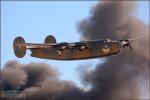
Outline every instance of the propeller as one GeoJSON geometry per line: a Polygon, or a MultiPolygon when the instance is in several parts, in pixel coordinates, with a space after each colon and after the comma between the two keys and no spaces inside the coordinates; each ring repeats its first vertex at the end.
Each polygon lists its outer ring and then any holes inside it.
{"type": "Polygon", "coordinates": [[[123,48],[128,47],[129,47],[132,52],[133,49],[131,43],[131,41],[127,40],[120,40],[119,43],[120,41],[123,48]]]}
{"type": "Polygon", "coordinates": [[[145,38],[145,36],[143,37],[131,38],[132,39],[123,40],[119,40],[119,43],[120,41],[123,48],[128,47],[129,47],[132,52],[133,48],[131,44],[131,42],[132,42],[136,40],[140,40],[139,39],[145,38]]]}

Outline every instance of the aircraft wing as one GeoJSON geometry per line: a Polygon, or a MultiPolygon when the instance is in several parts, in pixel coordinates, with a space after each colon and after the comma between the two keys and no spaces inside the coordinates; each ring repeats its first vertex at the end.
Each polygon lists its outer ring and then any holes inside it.
{"type": "Polygon", "coordinates": [[[26,46],[27,49],[32,49],[45,48],[51,48],[55,46],[57,46],[57,44],[55,43],[46,43],[42,44],[36,43],[38,44],[32,43],[25,43],[23,44],[16,44],[16,47],[18,45],[18,47],[25,46],[26,46]]]}

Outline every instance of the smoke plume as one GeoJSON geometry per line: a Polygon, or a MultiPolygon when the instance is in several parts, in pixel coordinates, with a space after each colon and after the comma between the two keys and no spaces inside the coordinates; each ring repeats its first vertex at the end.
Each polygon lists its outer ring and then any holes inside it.
{"type": "MultiPolygon", "coordinates": [[[[61,80],[58,78],[59,74],[57,70],[53,68],[49,65],[44,63],[38,63],[22,64],[16,61],[9,61],[4,67],[1,72],[1,84],[2,88],[1,89],[2,91],[13,90],[17,90],[21,91],[22,94],[25,94],[25,99],[28,100],[35,100],[33,99],[39,100],[43,99],[44,100],[62,100],[63,98],[67,98],[67,100],[71,100],[68,98],[70,98],[69,96],[78,95],[76,94],[80,95],[81,90],[78,88],[70,81],[61,80]]],[[[14,98],[5,98],[8,99],[12,99],[12,100],[16,99],[16,97],[14,98]]],[[[75,97],[77,96],[73,96],[75,97]]]]}
{"type": "Polygon", "coordinates": [[[103,38],[101,39],[106,39],[108,38],[114,40],[133,38],[144,36],[148,37],[134,42],[135,43],[132,43],[134,49],[132,52],[127,48],[120,53],[120,54],[115,56],[107,57],[105,62],[102,64],[97,64],[96,68],[89,72],[87,69],[86,74],[82,75],[83,82],[89,84],[91,84],[92,87],[90,91],[94,96],[95,98],[99,98],[101,100],[105,100],[113,99],[111,100],[130,99],[136,99],[140,97],[140,84],[139,84],[142,80],[143,84],[148,86],[145,87],[149,88],[148,83],[146,83],[148,79],[149,59],[149,26],[147,25],[136,17],[135,8],[136,10],[137,6],[136,2],[130,1],[116,1],[118,2],[110,1],[103,1],[99,3],[91,10],[91,16],[83,20],[80,24],[78,29],[81,35],[82,40],[83,39],[92,39],[90,40],[98,39],[103,38]]]}
{"type": "MultiPolygon", "coordinates": [[[[81,78],[82,82],[90,85],[92,87],[86,91],[76,86],[73,82],[59,79],[59,72],[50,65],[43,63],[35,63],[23,64],[19,62],[15,61],[8,61],[1,71],[1,91],[13,90],[19,90],[19,93],[25,94],[25,98],[19,98],[26,100],[117,100],[136,99],[141,98],[142,86],[149,88],[148,84],[149,76],[148,77],[149,69],[149,26],[137,18],[135,11],[137,7],[136,2],[130,1],[101,1],[91,9],[90,16],[86,18],[79,23],[78,31],[80,31],[81,39],[85,40],[86,39],[90,40],[99,39],[106,39],[108,38],[114,40],[125,39],[143,36],[147,37],[132,43],[133,47],[133,51],[132,52],[127,48],[123,50],[120,54],[113,56],[107,57],[102,65],[101,62],[96,65],[95,69],[92,70],[84,69],[84,71],[81,70],[81,78]]],[[[7,100],[16,100],[16,98],[1,98],[7,100]]],[[[85,63],[85,66],[80,67],[87,68],[85,63]]]]}

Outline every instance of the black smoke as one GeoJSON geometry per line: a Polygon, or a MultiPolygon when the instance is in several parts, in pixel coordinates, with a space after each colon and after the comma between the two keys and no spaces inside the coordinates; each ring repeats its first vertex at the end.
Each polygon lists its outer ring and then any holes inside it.
{"type": "MultiPolygon", "coordinates": [[[[49,65],[45,63],[36,63],[22,64],[16,61],[8,61],[2,70],[1,73],[1,84],[2,88],[1,89],[2,91],[17,90],[21,91],[22,94],[25,94],[25,99],[28,100],[32,100],[34,99],[39,100],[43,99],[44,100],[62,100],[63,98],[67,98],[67,100],[69,100],[70,96],[72,96],[77,97],[74,95],[81,95],[82,90],[77,87],[73,82],[59,79],[59,74],[57,70],[53,68],[49,65]]],[[[13,97],[12,99],[18,99],[17,97],[13,97]]],[[[12,98],[5,98],[7,99],[11,99],[12,98]]]]}
{"type": "Polygon", "coordinates": [[[148,84],[149,76],[148,77],[149,71],[149,37],[149,25],[147,25],[142,21],[137,18],[136,15],[135,11],[137,7],[137,3],[133,1],[102,1],[97,4],[91,11],[91,15],[82,21],[81,22],[78,28],[79,31],[81,35],[81,39],[91,39],[91,40],[103,38],[103,39],[107,39],[108,38],[114,40],[133,38],[139,37],[146,36],[146,38],[139,40],[136,41],[132,43],[134,49],[132,52],[127,48],[124,50],[119,54],[115,56],[108,57],[104,63],[102,64],[97,64],[96,68],[90,72],[87,70],[86,74],[82,75],[82,80],[83,78],[84,83],[91,84],[92,87],[90,91],[95,97],[100,99],[102,100],[107,99],[105,100],[114,99],[112,100],[119,99],[117,100],[124,99],[135,99],[140,97],[140,86],[139,84],[142,80],[143,84],[144,85],[148,85],[145,87],[149,88],[148,84]]]}
{"type": "MultiPolygon", "coordinates": [[[[140,98],[142,90],[141,91],[141,86],[145,86],[145,87],[149,88],[148,84],[149,76],[148,77],[149,71],[149,26],[137,18],[135,12],[137,8],[136,2],[132,1],[101,1],[93,7],[91,11],[90,16],[81,21],[78,28],[82,39],[94,40],[95,39],[104,39],[109,38],[115,40],[132,38],[142,36],[146,36],[148,37],[137,41],[133,43],[133,50],[132,52],[127,48],[117,55],[113,56],[107,57],[103,64],[99,63],[97,64],[95,69],[91,70],[85,69],[83,72],[81,69],[81,78],[82,82],[90,85],[92,87],[86,91],[76,86],[73,82],[65,80],[59,80],[59,72],[50,65],[43,63],[35,63],[23,64],[19,62],[15,61],[8,61],[1,71],[1,91],[15,90],[19,90],[19,92],[25,94],[25,98],[20,98],[26,100],[119,100],[136,99],[140,98]]],[[[15,100],[19,98],[3,98],[1,98],[4,99],[15,100]]],[[[81,67],[87,68],[86,65],[81,67]]]]}

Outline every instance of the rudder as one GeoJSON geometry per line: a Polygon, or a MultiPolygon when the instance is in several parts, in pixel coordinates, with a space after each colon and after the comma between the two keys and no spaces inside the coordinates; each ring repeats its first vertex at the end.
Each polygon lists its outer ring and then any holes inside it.
{"type": "Polygon", "coordinates": [[[19,58],[20,58],[24,57],[26,53],[26,49],[25,40],[21,37],[16,37],[13,43],[13,47],[15,56],[19,58]]]}
{"type": "Polygon", "coordinates": [[[56,43],[56,40],[54,36],[50,35],[46,37],[44,43],[56,43]]]}

